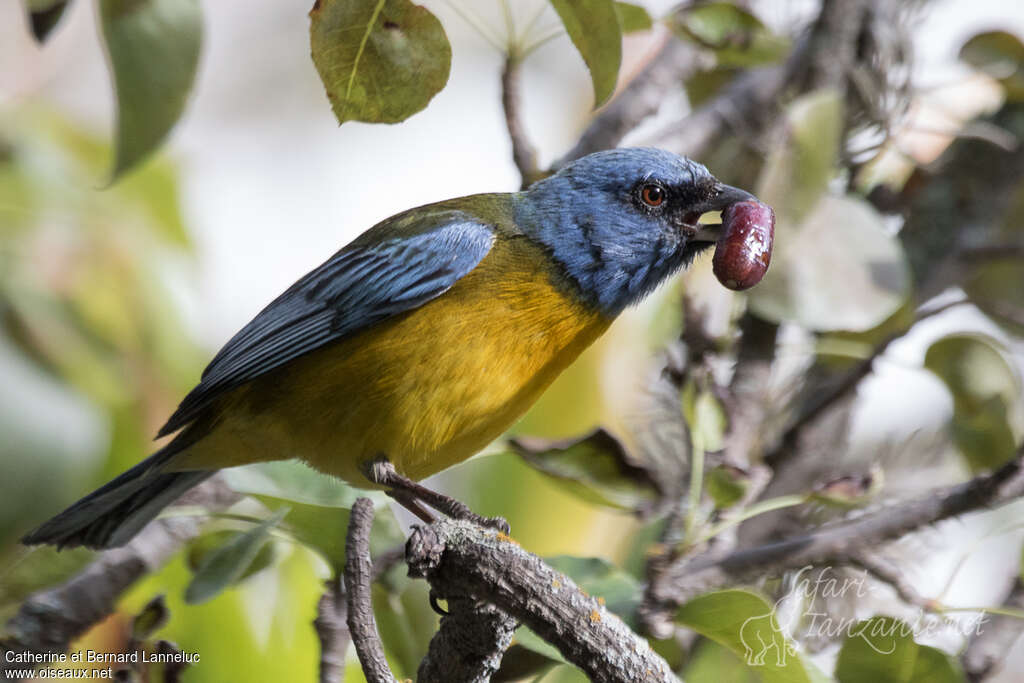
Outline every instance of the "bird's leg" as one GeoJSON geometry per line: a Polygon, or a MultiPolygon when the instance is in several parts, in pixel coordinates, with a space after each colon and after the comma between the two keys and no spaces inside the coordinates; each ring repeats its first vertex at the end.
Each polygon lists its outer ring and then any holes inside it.
{"type": "Polygon", "coordinates": [[[379,456],[364,467],[364,472],[369,480],[388,489],[387,494],[418,517],[429,523],[435,521],[432,515],[422,507],[421,503],[425,503],[451,518],[470,521],[481,526],[492,528],[507,534],[510,530],[507,521],[500,517],[490,518],[478,515],[463,503],[451,497],[432,490],[398,473],[391,462],[385,456],[379,456]]]}

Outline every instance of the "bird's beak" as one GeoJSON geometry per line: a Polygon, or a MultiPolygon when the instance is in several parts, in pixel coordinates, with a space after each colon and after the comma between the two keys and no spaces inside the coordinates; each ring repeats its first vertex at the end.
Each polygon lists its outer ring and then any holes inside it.
{"type": "Polygon", "coordinates": [[[721,224],[699,223],[700,217],[706,213],[714,211],[721,211],[732,204],[742,201],[752,200],[756,201],[756,197],[748,192],[716,181],[711,196],[707,199],[692,206],[683,219],[683,227],[688,233],[689,242],[717,242],[721,229],[721,224]]]}

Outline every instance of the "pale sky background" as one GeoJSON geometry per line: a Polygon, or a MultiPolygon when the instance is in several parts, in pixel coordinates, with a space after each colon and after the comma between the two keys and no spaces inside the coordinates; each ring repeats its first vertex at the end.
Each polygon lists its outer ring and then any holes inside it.
{"type": "MultiPolygon", "coordinates": [[[[441,18],[453,45],[450,83],[425,110],[401,125],[336,124],[309,55],[307,12],[312,0],[208,0],[203,3],[206,34],[198,79],[191,103],[164,150],[180,167],[185,216],[197,244],[197,265],[170,269],[169,277],[187,311],[192,334],[213,351],[279,292],[376,221],[408,207],[473,192],[514,190],[518,185],[499,100],[500,55],[453,13],[446,2],[424,2],[441,18]]],[[[40,49],[26,31],[19,1],[0,0],[0,111],[23,102],[47,102],[98,133],[108,135],[113,121],[113,94],[95,26],[94,2],[76,0],[52,38],[40,49]]],[[[545,163],[567,150],[587,121],[592,95],[586,69],[566,37],[548,44],[525,63],[525,123],[545,163]]],[[[858,431],[892,429],[892,406],[899,405],[901,419],[921,424],[941,423],[949,417],[949,399],[919,367],[927,341],[966,318],[932,320],[922,333],[895,345],[861,393],[870,398],[856,420],[858,431]]],[[[955,60],[960,45],[977,31],[998,28],[1024,35],[1024,4],[1002,0],[937,0],[930,3],[916,32],[916,78],[921,86],[956,86],[969,72],[955,60]]],[[[792,25],[817,3],[781,0],[755,3],[764,19],[779,26],[792,25]]],[[[960,596],[968,604],[983,604],[999,586],[978,576],[960,596]]],[[[497,0],[455,0],[487,17],[493,28],[502,29],[497,0]]],[[[521,23],[545,0],[510,0],[521,23]]],[[[956,106],[956,89],[938,88],[935,100],[956,106]]],[[[629,40],[627,62],[645,51],[645,39],[629,40]]],[[[1007,567],[1015,564],[1018,546],[1005,542],[1007,567]]],[[[654,13],[662,13],[672,2],[644,2],[654,13]]],[[[968,322],[990,332],[993,327],[977,316],[968,322]]],[[[542,25],[555,25],[556,15],[549,9],[542,25]]],[[[935,572],[935,591],[943,582],[942,572],[935,572]]]]}

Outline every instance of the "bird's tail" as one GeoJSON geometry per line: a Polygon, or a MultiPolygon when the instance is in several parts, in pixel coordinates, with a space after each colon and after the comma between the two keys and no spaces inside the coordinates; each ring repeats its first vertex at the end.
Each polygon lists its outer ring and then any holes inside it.
{"type": "Polygon", "coordinates": [[[166,447],[81,499],[21,539],[26,545],[53,544],[60,548],[82,546],[99,549],[121,546],[127,542],[165,507],[172,503],[184,493],[213,474],[212,470],[163,472],[160,467],[182,448],[173,442],[166,447]]]}

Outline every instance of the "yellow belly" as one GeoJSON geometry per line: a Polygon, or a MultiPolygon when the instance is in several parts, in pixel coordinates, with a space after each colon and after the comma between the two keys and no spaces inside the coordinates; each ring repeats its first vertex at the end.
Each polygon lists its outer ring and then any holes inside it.
{"type": "Polygon", "coordinates": [[[360,465],[383,453],[401,473],[418,480],[468,458],[507,429],[532,404],[557,375],[606,329],[611,320],[568,298],[554,284],[542,253],[523,237],[499,240],[483,262],[442,296],[413,311],[392,318],[350,338],[307,355],[230,393],[220,405],[221,418],[209,433],[172,463],[175,469],[216,468],[267,460],[298,457],[320,470],[365,486],[360,465]]]}

